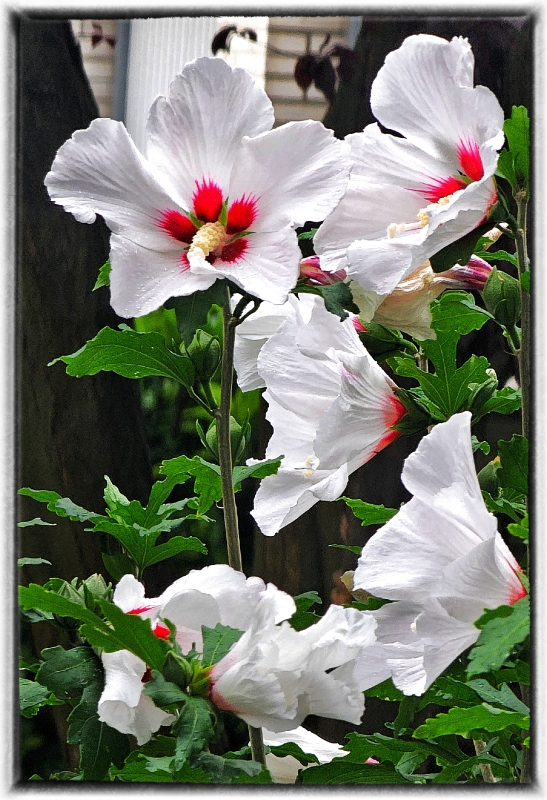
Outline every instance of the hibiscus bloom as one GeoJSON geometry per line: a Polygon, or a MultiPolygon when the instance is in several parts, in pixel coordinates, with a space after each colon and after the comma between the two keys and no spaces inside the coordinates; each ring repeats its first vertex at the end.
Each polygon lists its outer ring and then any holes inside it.
{"type": "Polygon", "coordinates": [[[286,621],[276,626],[264,603],[256,612],[251,626],[210,671],[211,687],[209,695],[213,703],[221,709],[232,712],[254,727],[264,727],[273,732],[292,730],[298,727],[309,714],[359,723],[364,710],[364,699],[355,679],[356,660],[362,649],[374,643],[376,622],[361,612],[332,604],[322,619],[305,630],[295,631],[286,621]]]}
{"type": "Polygon", "coordinates": [[[280,304],[297,281],[300,253],[294,228],[310,220],[321,220],[331,211],[343,192],[348,178],[347,145],[335,139],[332,132],[316,121],[292,122],[271,131],[275,112],[266,94],[243,69],[231,69],[222,59],[202,58],[187,64],[171,84],[169,98],[159,97],[151,107],[147,125],[148,142],[147,159],[138,151],[122,123],[109,119],[95,119],[87,129],[78,131],[59,149],[45,183],[52,199],[74,215],[79,222],[92,223],[100,213],[111,230],[111,300],[114,310],[123,317],[140,316],[156,309],[169,299],[209,288],[219,278],[227,278],[251,294],[280,304]]]}
{"type": "MultiPolygon", "coordinates": [[[[271,584],[266,585],[258,576],[248,578],[226,565],[219,564],[192,571],[176,581],[157,598],[146,599],[143,585],[129,574],[122,577],[115,590],[113,600],[124,612],[150,619],[153,631],[158,638],[168,638],[170,629],[162,620],[168,618],[176,627],[176,639],[185,654],[194,646],[199,652],[203,646],[201,626],[214,627],[219,623],[240,630],[247,630],[259,605],[265,603],[274,622],[288,619],[296,610],[294,599],[271,584]]],[[[105,686],[98,705],[99,719],[120,731],[136,736],[139,745],[149,740],[150,736],[162,726],[171,724],[176,717],[159,709],[143,691],[144,683],[147,679],[147,666],[140,658],[125,650],[109,653],[103,652],[101,656],[105,673],[105,686]]]]}
{"type": "Polygon", "coordinates": [[[497,167],[498,151],[504,142],[502,109],[493,93],[483,86],[473,87],[473,55],[467,39],[455,37],[450,42],[435,36],[420,34],[407,38],[399,49],[389,54],[372,85],[371,108],[378,121],[387,128],[401,133],[402,137],[382,132],[377,124],[368,125],[363,131],[345,137],[351,147],[352,168],[350,181],[343,199],[320,227],[313,241],[324,271],[343,270],[366,291],[386,296],[403,279],[441,249],[474,229],[485,220],[497,197],[493,176],[497,167]]]}
{"type": "Polygon", "coordinates": [[[378,621],[377,637],[378,643],[364,652],[358,668],[361,688],[365,689],[391,676],[395,684],[406,694],[421,694],[456,657],[476,641],[480,633],[473,623],[487,610],[514,603],[525,595],[526,591],[519,577],[520,567],[497,530],[496,519],[485,507],[475,470],[471,445],[470,412],[462,412],[435,426],[406,460],[402,471],[402,482],[413,496],[392,519],[376,532],[363,548],[353,580],[354,588],[394,602],[370,613],[378,621]]]}
{"type": "Polygon", "coordinates": [[[342,321],[326,310],[321,297],[309,296],[293,305],[294,310],[271,337],[261,347],[257,362],[257,371],[267,388],[264,395],[268,405],[267,417],[274,430],[266,451],[266,458],[284,456],[278,473],[263,479],[255,497],[253,515],[263,533],[270,536],[299,517],[320,500],[335,500],[342,494],[351,473],[397,437],[398,433],[393,427],[407,411],[394,394],[395,385],[368,353],[360,341],[351,318],[342,321]]]}

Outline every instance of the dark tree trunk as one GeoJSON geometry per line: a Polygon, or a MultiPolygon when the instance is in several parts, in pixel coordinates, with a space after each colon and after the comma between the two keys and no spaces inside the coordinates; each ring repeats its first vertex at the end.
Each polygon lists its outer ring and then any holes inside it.
{"type": "MultiPolygon", "coordinates": [[[[99,114],[82,66],[81,55],[68,22],[21,19],[19,34],[19,124],[20,140],[18,186],[19,208],[17,297],[18,307],[17,334],[17,486],[55,491],[89,510],[104,511],[103,494],[105,474],[129,497],[146,500],[152,480],[137,383],[109,373],[78,379],[67,376],[61,363],[48,367],[48,362],[61,355],[74,352],[106,325],[117,327],[120,321],[110,307],[108,288],[92,292],[99,268],[108,259],[108,231],[102,221],[90,225],[81,224],[50,200],[43,182],[58,149],[76,129],[85,128],[99,114]]],[[[33,500],[20,497],[19,520],[41,517],[56,524],[56,528],[40,526],[20,529],[20,555],[47,558],[52,566],[25,567],[24,580],[42,583],[51,576],[70,579],[104,571],[97,536],[83,531],[83,526],[54,516],[33,500]]],[[[53,627],[43,623],[30,627],[37,650],[55,643],[53,627]]]]}

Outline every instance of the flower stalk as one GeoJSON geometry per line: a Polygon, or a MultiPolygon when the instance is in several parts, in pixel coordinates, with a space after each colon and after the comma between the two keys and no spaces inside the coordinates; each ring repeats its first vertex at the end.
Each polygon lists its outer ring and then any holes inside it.
{"type": "MultiPolygon", "coordinates": [[[[519,353],[519,359],[520,379],[522,395],[522,431],[524,437],[529,438],[530,400],[530,292],[521,285],[522,310],[521,315],[521,345],[519,353]]],[[[522,276],[528,268],[526,221],[528,198],[526,190],[516,192],[517,212],[516,251],[519,280],[522,280],[522,276]]]]}
{"type": "MultiPolygon", "coordinates": [[[[229,288],[226,284],[223,312],[223,345],[221,375],[221,389],[220,404],[215,414],[217,425],[219,460],[223,497],[225,531],[229,565],[236,570],[243,572],[237,510],[233,481],[233,469],[230,434],[230,419],[233,376],[235,333],[237,321],[231,312],[229,288]]],[[[261,729],[248,726],[253,760],[265,765],[265,753],[261,729]]]]}

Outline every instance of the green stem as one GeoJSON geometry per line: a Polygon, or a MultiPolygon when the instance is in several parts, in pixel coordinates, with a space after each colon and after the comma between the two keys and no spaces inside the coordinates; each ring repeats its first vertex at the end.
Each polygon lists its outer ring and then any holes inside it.
{"type": "Polygon", "coordinates": [[[223,309],[223,348],[221,374],[221,389],[220,406],[216,411],[219,458],[223,496],[224,520],[228,554],[228,564],[236,570],[242,571],[242,562],[239,535],[237,510],[233,482],[233,468],[230,435],[230,418],[233,375],[235,332],[235,321],[231,313],[229,288],[226,286],[226,299],[223,309]]]}
{"type": "MultiPolygon", "coordinates": [[[[227,285],[223,310],[223,349],[221,373],[221,394],[219,407],[216,411],[219,461],[223,494],[224,519],[229,565],[236,570],[242,571],[242,561],[239,534],[237,509],[233,484],[233,468],[230,435],[230,418],[233,376],[235,333],[237,319],[231,314],[230,291],[227,285]]],[[[253,760],[265,765],[265,753],[261,729],[248,726],[253,760]]]]}
{"type": "MultiPolygon", "coordinates": [[[[480,768],[483,779],[484,782],[491,783],[496,783],[496,780],[494,776],[490,765],[486,763],[481,763],[480,768]]],[[[474,745],[476,754],[479,755],[485,750],[486,746],[485,742],[478,740],[473,740],[474,745]]]]}
{"type": "MultiPolygon", "coordinates": [[[[521,318],[521,345],[519,355],[520,380],[522,395],[522,429],[524,437],[529,438],[530,399],[530,293],[526,290],[521,288],[522,307],[521,318]]],[[[516,251],[519,280],[528,268],[526,221],[528,199],[525,191],[516,194],[517,209],[517,222],[516,251]]]]}

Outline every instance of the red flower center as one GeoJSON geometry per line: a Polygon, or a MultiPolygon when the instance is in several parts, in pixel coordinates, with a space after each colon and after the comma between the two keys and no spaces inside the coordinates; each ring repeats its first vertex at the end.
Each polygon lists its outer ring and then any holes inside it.
{"type": "MultiPolygon", "coordinates": [[[[206,260],[212,264],[218,259],[226,263],[233,263],[242,258],[248,247],[248,239],[241,234],[249,231],[257,215],[257,197],[244,195],[234,201],[227,207],[225,220],[221,225],[220,221],[225,203],[221,189],[213,180],[196,181],[192,202],[191,215],[204,225],[198,226],[187,216],[175,209],[167,209],[161,212],[157,222],[158,227],[173,239],[186,245],[201,249],[206,260]],[[214,226],[215,234],[210,236],[207,226],[214,226]]],[[[190,267],[187,254],[187,247],[180,257],[181,264],[186,270],[190,267]]]]}

